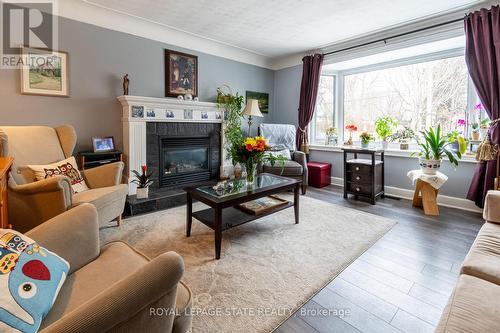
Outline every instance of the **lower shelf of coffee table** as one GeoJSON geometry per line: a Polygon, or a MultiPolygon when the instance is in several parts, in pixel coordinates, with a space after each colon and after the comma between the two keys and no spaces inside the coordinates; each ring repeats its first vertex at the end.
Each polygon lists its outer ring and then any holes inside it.
{"type": "MultiPolygon", "coordinates": [[[[288,202],[281,206],[271,209],[263,214],[255,215],[245,212],[237,208],[232,207],[226,208],[222,210],[222,230],[226,230],[246,223],[283,210],[294,206],[293,202],[288,202]]],[[[209,208],[199,211],[193,212],[192,217],[198,220],[204,224],[212,229],[215,229],[214,215],[214,209],[209,208]]],[[[294,223],[294,219],[290,222],[294,223]]]]}

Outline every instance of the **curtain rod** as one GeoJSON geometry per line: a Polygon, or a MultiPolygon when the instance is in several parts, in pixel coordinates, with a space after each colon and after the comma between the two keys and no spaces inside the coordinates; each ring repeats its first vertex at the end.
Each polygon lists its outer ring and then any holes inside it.
{"type": "Polygon", "coordinates": [[[417,33],[423,31],[428,30],[439,27],[454,23],[456,23],[465,20],[462,18],[459,19],[456,19],[432,25],[427,27],[421,28],[407,32],[398,34],[384,38],[373,41],[367,42],[338,50],[323,53],[323,56],[325,56],[346,51],[365,46],[381,42],[387,43],[387,40],[396,38],[411,34],[417,33]]]}

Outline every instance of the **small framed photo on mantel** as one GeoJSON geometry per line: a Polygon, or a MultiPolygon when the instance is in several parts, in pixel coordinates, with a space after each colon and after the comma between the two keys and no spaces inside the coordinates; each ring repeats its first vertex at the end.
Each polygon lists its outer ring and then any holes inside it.
{"type": "Polygon", "coordinates": [[[23,63],[20,68],[21,76],[21,93],[24,94],[48,96],[67,97],[69,96],[68,54],[66,52],[29,48],[22,48],[22,55],[23,63]]]}

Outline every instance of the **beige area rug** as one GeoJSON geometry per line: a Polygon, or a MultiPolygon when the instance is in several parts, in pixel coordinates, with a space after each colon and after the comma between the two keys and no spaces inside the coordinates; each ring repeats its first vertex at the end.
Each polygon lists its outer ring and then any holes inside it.
{"type": "MultiPolygon", "coordinates": [[[[196,311],[204,312],[193,317],[193,332],[270,332],[302,305],[389,230],[396,223],[392,220],[302,196],[300,200],[300,224],[295,225],[293,208],[285,210],[224,232],[221,259],[215,261],[213,231],[198,221],[194,219],[191,237],[185,238],[185,206],[123,220],[122,227],[101,230],[102,242],[123,239],[150,257],[154,257],[166,251],[176,251],[183,257],[186,268],[184,279],[194,292],[194,306],[196,311]]],[[[195,211],[205,207],[200,202],[194,205],[195,211]]]]}

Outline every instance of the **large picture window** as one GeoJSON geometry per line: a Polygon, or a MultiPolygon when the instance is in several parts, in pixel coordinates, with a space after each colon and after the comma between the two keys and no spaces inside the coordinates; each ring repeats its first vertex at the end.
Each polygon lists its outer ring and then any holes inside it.
{"type": "MultiPolygon", "coordinates": [[[[375,132],[374,124],[376,119],[382,116],[390,116],[395,119],[400,126],[408,126],[417,132],[430,127],[440,124],[444,131],[448,132],[456,129],[459,119],[465,119],[468,102],[468,75],[464,56],[453,57],[351,74],[344,76],[343,100],[344,104],[344,124],[356,124],[359,130],[353,137],[356,142],[361,131],[375,132]]],[[[345,132],[344,137],[348,137],[345,132]]]]}
{"type": "Polygon", "coordinates": [[[324,142],[326,135],[325,135],[327,128],[334,126],[334,93],[335,83],[334,76],[323,75],[320,79],[318,90],[318,94],[314,118],[313,127],[311,135],[313,136],[313,142],[324,142]]]}

